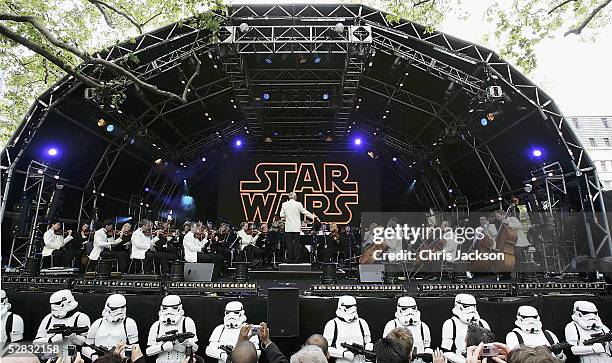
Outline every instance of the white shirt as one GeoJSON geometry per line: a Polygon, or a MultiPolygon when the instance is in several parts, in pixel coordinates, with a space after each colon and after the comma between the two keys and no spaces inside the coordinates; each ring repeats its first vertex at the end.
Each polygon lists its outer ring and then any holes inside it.
{"type": "Polygon", "coordinates": [[[97,230],[94,235],[93,248],[89,255],[89,259],[94,261],[99,259],[101,253],[104,249],[109,248],[113,245],[113,241],[114,241],[112,237],[108,237],[106,230],[103,228],[97,230]]]}
{"type": "MultiPolygon", "coordinates": [[[[460,319],[455,316],[454,315],[451,319],[447,319],[444,323],[442,329],[442,340],[441,347],[445,349],[450,351],[454,345],[455,349],[454,352],[459,355],[466,350],[466,346],[465,339],[467,332],[468,324],[463,323],[460,319]],[[455,324],[455,329],[453,329],[453,321],[455,324]],[[453,333],[455,334],[453,338],[453,333]]],[[[490,329],[488,323],[484,320],[480,318],[480,324],[485,328],[490,329]]]]}
{"type": "Polygon", "coordinates": [[[517,235],[516,247],[527,247],[531,245],[528,240],[522,224],[516,217],[509,217],[504,219],[503,223],[506,223],[510,227],[516,231],[517,235]]]}
{"type": "Polygon", "coordinates": [[[283,203],[281,208],[280,215],[281,218],[285,218],[285,232],[301,232],[301,214],[304,214],[310,218],[314,218],[314,215],[303,207],[302,203],[292,199],[290,199],[283,203]]]}
{"type": "Polygon", "coordinates": [[[184,259],[188,262],[193,263],[197,262],[197,253],[202,251],[202,250],[208,241],[205,238],[201,241],[194,236],[193,232],[189,231],[191,232],[186,233],[183,239],[184,255],[184,259]]]}
{"type": "Polygon", "coordinates": [[[50,256],[53,252],[55,250],[59,249],[73,239],[72,235],[65,238],[61,235],[56,235],[53,229],[48,229],[43,236],[43,240],[45,245],[43,248],[42,255],[43,257],[50,256]]]}
{"type": "Polygon", "coordinates": [[[243,230],[241,229],[237,234],[239,238],[240,236],[240,241],[239,250],[241,250],[242,251],[246,246],[251,245],[255,245],[256,242],[259,237],[259,234],[254,237],[253,236],[248,234],[243,230]]]}
{"type": "Polygon", "coordinates": [[[130,258],[133,259],[141,260],[145,259],[145,253],[150,249],[153,244],[159,240],[157,236],[152,239],[144,234],[141,228],[138,228],[132,235],[131,241],[132,245],[131,254],[130,258]]]}

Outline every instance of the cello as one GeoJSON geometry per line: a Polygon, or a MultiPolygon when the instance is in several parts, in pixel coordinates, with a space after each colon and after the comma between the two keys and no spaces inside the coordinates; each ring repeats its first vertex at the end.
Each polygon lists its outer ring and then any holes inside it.
{"type": "Polygon", "coordinates": [[[507,224],[502,222],[508,217],[509,212],[519,203],[518,198],[513,197],[511,205],[508,208],[503,218],[499,230],[495,239],[497,250],[504,254],[504,259],[500,261],[495,261],[495,268],[496,272],[512,272],[515,266],[516,257],[515,256],[515,248],[518,237],[517,232],[507,224]]]}

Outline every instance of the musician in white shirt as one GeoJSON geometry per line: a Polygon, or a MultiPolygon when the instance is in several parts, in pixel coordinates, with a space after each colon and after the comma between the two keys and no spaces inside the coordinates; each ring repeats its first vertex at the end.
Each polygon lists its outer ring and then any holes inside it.
{"type": "Polygon", "coordinates": [[[115,244],[114,238],[108,235],[114,232],[114,223],[110,220],[105,220],[101,228],[96,231],[94,235],[93,249],[89,255],[89,259],[93,261],[97,261],[100,257],[102,253],[105,249],[108,249],[115,244]]]}
{"type": "Polygon", "coordinates": [[[191,223],[190,231],[186,233],[183,238],[184,256],[185,261],[192,263],[214,263],[213,280],[217,280],[217,279],[221,273],[226,271],[227,269],[224,256],[208,250],[210,246],[209,241],[208,230],[203,227],[195,223],[191,223]]]}
{"type": "MultiPolygon", "coordinates": [[[[50,260],[50,255],[55,259],[54,264],[56,266],[65,266],[65,262],[64,258],[63,247],[73,239],[71,230],[67,231],[68,236],[64,238],[60,221],[54,220],[49,223],[49,229],[44,233],[43,237],[44,245],[42,253],[43,260],[50,260]]],[[[44,264],[49,265],[45,263],[44,264]]]]}
{"type": "Polygon", "coordinates": [[[261,234],[258,230],[254,237],[252,233],[253,232],[249,231],[249,226],[248,222],[241,222],[240,229],[237,233],[239,240],[239,247],[238,247],[240,251],[246,251],[249,259],[251,259],[254,257],[260,258],[260,259],[264,257],[265,251],[255,245],[261,234]]]}
{"type": "Polygon", "coordinates": [[[318,218],[314,214],[310,212],[303,207],[302,203],[297,201],[297,196],[295,192],[292,192],[288,194],[289,200],[283,203],[280,212],[280,217],[285,221],[285,240],[287,251],[287,258],[289,263],[296,263],[300,262],[301,258],[300,234],[301,230],[301,215],[304,214],[310,218],[314,219],[318,218]]]}
{"type": "MultiPolygon", "coordinates": [[[[515,246],[515,257],[516,255],[515,269],[517,272],[521,272],[521,267],[522,263],[525,259],[525,252],[529,249],[533,247],[528,240],[527,235],[522,224],[519,219],[514,216],[508,216],[504,211],[500,210],[495,212],[495,214],[497,221],[508,226],[514,230],[517,234],[517,238],[515,246]]],[[[500,245],[495,247],[500,248],[500,245]]],[[[502,228],[500,225],[500,232],[502,228]]]]}

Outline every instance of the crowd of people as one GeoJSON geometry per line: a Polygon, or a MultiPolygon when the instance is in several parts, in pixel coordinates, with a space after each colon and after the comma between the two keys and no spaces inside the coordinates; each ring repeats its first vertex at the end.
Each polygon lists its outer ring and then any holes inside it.
{"type": "MultiPolygon", "coordinates": [[[[609,329],[603,324],[593,303],[585,301],[575,301],[573,308],[573,314],[565,329],[565,342],[561,344],[553,333],[543,328],[537,310],[529,305],[518,308],[514,329],[508,333],[504,342],[499,342],[484,319],[479,316],[474,296],[464,294],[456,295],[451,317],[443,323],[441,347],[432,347],[429,326],[422,320],[416,301],[408,296],[398,299],[395,317],[387,323],[382,337],[374,342],[367,320],[358,315],[357,300],[351,296],[339,296],[335,316],[325,324],[321,334],[312,334],[297,352],[287,356],[271,339],[268,325],[264,322],[255,325],[248,322],[243,304],[239,301],[232,301],[226,304],[222,323],[213,329],[205,344],[200,343],[195,321],[184,313],[181,297],[167,294],[162,300],[157,319],[150,327],[146,343],[140,342],[137,323],[127,315],[127,301],[123,295],[113,294],[107,298],[101,317],[92,322],[88,316],[78,310],[78,302],[69,290],[60,290],[50,296],[51,311],[40,323],[33,344],[57,347],[54,357],[60,357],[63,362],[76,358],[99,363],[119,362],[127,360],[142,362],[144,355],[155,359],[157,363],[181,363],[201,360],[199,353],[223,363],[227,362],[242,363],[269,362],[316,363],[334,360],[339,363],[381,362],[388,363],[422,362],[491,363],[551,363],[564,361],[568,357],[579,357],[584,363],[612,361],[609,329]],[[139,345],[146,346],[143,354],[139,345]]],[[[10,347],[23,338],[24,320],[18,315],[13,313],[6,294],[2,290],[2,344],[9,353],[13,352],[10,347]]]]}

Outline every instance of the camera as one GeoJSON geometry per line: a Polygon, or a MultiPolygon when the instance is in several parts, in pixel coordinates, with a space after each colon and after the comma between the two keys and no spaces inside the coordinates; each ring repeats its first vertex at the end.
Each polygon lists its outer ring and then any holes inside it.
{"type": "Polygon", "coordinates": [[[251,330],[252,335],[256,335],[258,334],[261,327],[260,325],[252,325],[251,330]]]}
{"type": "Polygon", "coordinates": [[[193,355],[193,348],[191,346],[187,346],[185,349],[185,357],[192,357],[193,355]]]}
{"type": "Polygon", "coordinates": [[[74,345],[68,345],[67,348],[67,353],[69,357],[75,357],[76,355],[76,346],[74,345]]]}
{"type": "Polygon", "coordinates": [[[125,357],[128,359],[131,359],[132,353],[132,347],[130,345],[126,345],[126,346],[124,350],[125,357]]]}
{"type": "Polygon", "coordinates": [[[487,343],[489,344],[484,344],[483,349],[481,355],[481,357],[497,357],[499,354],[499,348],[493,344],[491,343],[487,343]]]}

